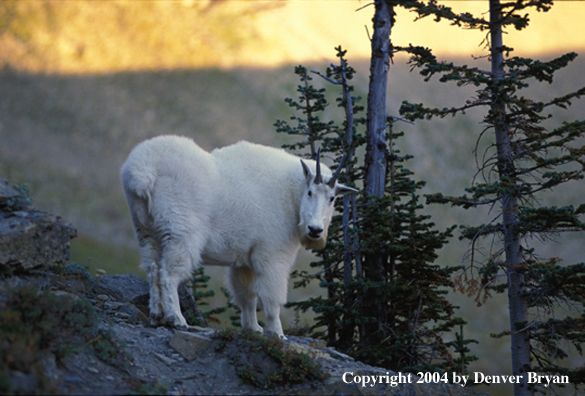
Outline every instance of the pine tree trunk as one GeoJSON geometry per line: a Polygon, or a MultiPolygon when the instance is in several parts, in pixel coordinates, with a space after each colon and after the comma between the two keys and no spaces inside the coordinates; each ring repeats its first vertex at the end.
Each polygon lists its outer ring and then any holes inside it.
{"type": "MultiPolygon", "coordinates": [[[[343,197],[343,207],[342,222],[344,242],[344,259],[343,274],[344,283],[348,286],[353,278],[353,257],[352,248],[356,237],[350,233],[350,219],[352,214],[355,215],[356,207],[354,194],[348,194],[343,197]]],[[[351,162],[353,158],[353,134],[354,122],[352,98],[345,71],[345,65],[342,60],[340,67],[343,69],[341,70],[343,95],[345,103],[346,123],[346,168],[347,182],[350,182],[350,174],[351,162]]],[[[339,346],[342,350],[347,351],[353,343],[354,337],[354,327],[347,325],[341,328],[339,338],[339,346]]],[[[351,307],[355,302],[355,297],[346,286],[344,302],[344,307],[351,307]]]]}
{"type": "MultiPolygon", "coordinates": [[[[390,36],[394,13],[393,7],[384,0],[375,0],[375,14],[373,19],[374,31],[371,44],[372,52],[371,56],[367,119],[367,141],[365,163],[365,174],[364,187],[367,194],[372,197],[380,197],[384,195],[385,188],[387,148],[385,139],[387,122],[386,101],[387,85],[391,51],[390,36]]],[[[363,265],[364,275],[367,280],[378,283],[386,283],[385,268],[386,255],[383,251],[378,253],[366,256],[363,265]]],[[[366,296],[365,303],[370,302],[373,306],[365,308],[378,319],[378,323],[367,324],[364,336],[368,337],[374,333],[383,330],[383,325],[386,321],[386,304],[374,296],[366,296]]]]}
{"type": "Polygon", "coordinates": [[[366,167],[365,188],[370,196],[384,196],[386,169],[386,157],[387,151],[385,137],[387,120],[386,105],[386,99],[388,75],[390,60],[390,36],[394,12],[392,7],[383,0],[375,0],[375,14],[373,20],[374,32],[371,44],[372,49],[370,71],[370,77],[368,99],[367,126],[367,142],[365,163],[366,167]]]}
{"type": "MultiPolygon", "coordinates": [[[[515,396],[533,395],[533,391],[528,389],[527,380],[525,373],[531,369],[530,356],[530,338],[527,330],[521,330],[518,324],[527,323],[527,306],[524,296],[524,276],[521,271],[522,257],[520,242],[520,236],[516,230],[518,222],[518,198],[511,193],[507,193],[502,198],[502,217],[504,232],[505,258],[508,280],[508,291],[511,337],[512,367],[514,375],[523,375],[524,382],[514,385],[514,392],[515,396]]],[[[509,126],[505,118],[505,104],[502,92],[494,92],[495,96],[491,109],[496,118],[494,125],[495,129],[497,152],[497,165],[500,182],[513,182],[515,172],[509,126]]],[[[500,0],[490,0],[491,44],[491,50],[493,81],[497,84],[504,77],[502,29],[502,17],[500,0]]]]}

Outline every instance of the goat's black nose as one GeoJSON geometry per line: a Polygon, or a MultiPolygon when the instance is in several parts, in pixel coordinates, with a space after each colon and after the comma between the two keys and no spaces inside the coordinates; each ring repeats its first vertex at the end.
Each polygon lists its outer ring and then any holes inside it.
{"type": "Polygon", "coordinates": [[[314,235],[318,235],[322,233],[323,229],[318,227],[316,227],[308,226],[309,230],[310,230],[310,234],[314,235]]]}

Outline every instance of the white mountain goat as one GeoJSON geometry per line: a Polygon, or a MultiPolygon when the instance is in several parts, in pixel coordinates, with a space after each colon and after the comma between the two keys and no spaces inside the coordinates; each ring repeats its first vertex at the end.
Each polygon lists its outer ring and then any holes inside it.
{"type": "Polygon", "coordinates": [[[142,266],[149,278],[151,323],[155,325],[186,326],[186,321],[180,310],[177,288],[180,283],[192,276],[192,272],[202,264],[229,266],[228,282],[235,302],[241,309],[242,328],[262,332],[256,317],[256,304],[259,297],[266,316],[266,330],[284,338],[279,316],[280,306],[286,302],[288,278],[300,246],[322,249],[325,245],[335,197],[357,190],[337,183],[340,168],[333,176],[329,168],[314,161],[304,161],[282,150],[245,142],[206,152],[188,138],[176,136],[159,136],[143,142],[134,148],[121,170],[121,177],[140,247],[142,266]]]}

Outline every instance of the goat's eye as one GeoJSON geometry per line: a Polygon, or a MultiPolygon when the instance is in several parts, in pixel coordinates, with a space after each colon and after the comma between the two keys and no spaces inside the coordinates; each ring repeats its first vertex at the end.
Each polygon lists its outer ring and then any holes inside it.
{"type": "Polygon", "coordinates": [[[308,192],[308,196],[311,197],[312,195],[312,191],[309,190],[308,192]]]}
{"type": "Polygon", "coordinates": [[[330,203],[334,203],[333,202],[335,198],[336,197],[331,197],[330,199],[330,203]]]}

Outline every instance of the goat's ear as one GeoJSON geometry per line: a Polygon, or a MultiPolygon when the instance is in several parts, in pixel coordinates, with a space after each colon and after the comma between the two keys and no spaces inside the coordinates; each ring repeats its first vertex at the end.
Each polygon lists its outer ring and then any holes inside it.
{"type": "Polygon", "coordinates": [[[301,163],[303,168],[304,175],[306,179],[307,184],[308,186],[311,182],[313,178],[313,176],[310,170],[306,164],[303,160],[300,160],[301,163]]]}
{"type": "Polygon", "coordinates": [[[342,184],[337,184],[335,188],[335,195],[339,196],[341,195],[345,195],[351,193],[356,193],[359,191],[358,190],[351,187],[346,186],[342,184]]]}

